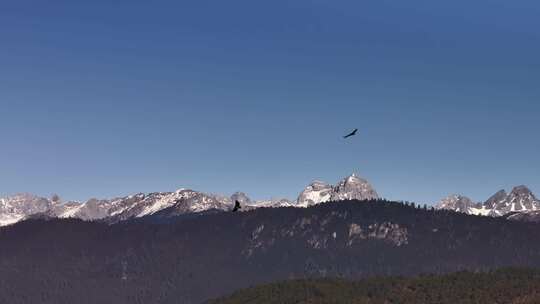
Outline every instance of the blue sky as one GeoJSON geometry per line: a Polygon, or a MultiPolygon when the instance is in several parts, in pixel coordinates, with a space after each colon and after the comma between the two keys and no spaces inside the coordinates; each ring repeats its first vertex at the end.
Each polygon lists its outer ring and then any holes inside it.
{"type": "Polygon", "coordinates": [[[182,187],[227,194],[240,190],[257,199],[276,197],[295,198],[300,190],[314,178],[334,183],[354,171],[369,179],[383,197],[429,203],[456,191],[482,201],[499,189],[525,184],[540,195],[540,121],[540,3],[536,1],[390,1],[384,0],[362,1],[203,1],[7,1],[0,3],[0,195],[28,192],[44,195],[58,193],[66,199],[86,200],[91,197],[109,197],[143,191],[166,191],[182,187]],[[352,128],[360,128],[358,136],[344,142],[340,137],[352,128]]]}

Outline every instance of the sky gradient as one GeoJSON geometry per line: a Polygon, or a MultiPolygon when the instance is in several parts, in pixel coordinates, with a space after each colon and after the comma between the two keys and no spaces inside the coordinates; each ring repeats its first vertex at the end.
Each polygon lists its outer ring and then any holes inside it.
{"type": "Polygon", "coordinates": [[[254,199],[285,197],[293,199],[313,178],[333,183],[355,171],[370,181],[382,197],[430,204],[452,193],[460,193],[480,202],[500,189],[525,184],[540,196],[540,6],[539,1],[450,1],[302,1],[201,1],[73,1],[5,1],[0,3],[0,196],[24,191],[46,196],[56,192],[65,199],[85,200],[91,197],[105,198],[138,192],[167,191],[183,187],[226,195],[241,189],[254,199]],[[345,142],[340,136],[357,127],[358,135],[345,142]]]}

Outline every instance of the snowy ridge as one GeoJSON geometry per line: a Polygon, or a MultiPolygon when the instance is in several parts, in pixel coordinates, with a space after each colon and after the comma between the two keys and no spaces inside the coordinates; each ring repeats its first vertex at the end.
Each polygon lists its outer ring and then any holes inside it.
{"type": "MultiPolygon", "coordinates": [[[[253,201],[245,193],[237,192],[230,197],[216,194],[209,194],[188,189],[181,188],[173,192],[166,192],[140,193],[112,199],[91,199],[86,202],[67,202],[63,203],[57,198],[48,199],[30,194],[18,194],[10,197],[0,198],[0,226],[10,225],[34,216],[42,214],[49,217],[68,218],[76,218],[84,220],[102,220],[112,223],[154,215],[171,216],[209,211],[228,211],[232,209],[235,200],[239,201],[243,207],[241,211],[264,207],[308,207],[329,201],[350,200],[370,200],[380,198],[368,181],[353,174],[339,181],[336,186],[320,181],[314,181],[303,190],[295,201],[280,199],[253,201]]],[[[503,190],[499,191],[483,203],[476,203],[465,196],[459,195],[452,195],[442,200],[436,205],[436,209],[444,209],[473,215],[492,216],[505,216],[510,219],[522,219],[532,221],[540,216],[540,202],[526,186],[517,186],[509,193],[503,190]]]]}
{"type": "Polygon", "coordinates": [[[86,202],[60,202],[59,198],[49,199],[26,194],[22,194],[0,199],[0,226],[9,225],[33,216],[43,214],[49,217],[68,218],[76,218],[84,220],[102,220],[112,223],[158,214],[162,216],[175,216],[184,214],[205,212],[210,210],[227,211],[232,209],[237,199],[243,207],[242,211],[264,207],[307,207],[330,201],[355,199],[360,200],[377,199],[378,195],[369,183],[364,179],[353,174],[333,186],[321,181],[314,181],[303,190],[296,201],[290,201],[286,199],[277,199],[258,201],[251,200],[245,193],[237,192],[230,197],[205,193],[183,188],[170,192],[139,193],[123,197],[108,199],[91,199],[86,202]]]}
{"type": "Polygon", "coordinates": [[[182,188],[172,193],[165,194],[157,199],[154,203],[145,207],[141,212],[136,215],[136,217],[141,217],[147,215],[153,214],[163,209],[170,207],[175,204],[178,200],[183,199],[191,198],[194,194],[194,192],[182,188]]]}
{"type": "Polygon", "coordinates": [[[0,215],[0,226],[5,226],[13,224],[18,222],[24,219],[25,217],[25,215],[19,214],[4,214],[0,215]]]}

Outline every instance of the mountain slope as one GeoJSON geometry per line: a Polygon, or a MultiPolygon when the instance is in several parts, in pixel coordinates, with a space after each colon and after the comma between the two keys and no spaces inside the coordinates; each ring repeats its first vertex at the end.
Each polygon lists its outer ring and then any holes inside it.
{"type": "Polygon", "coordinates": [[[113,225],[69,219],[30,220],[0,229],[0,258],[2,270],[0,274],[0,303],[129,303],[197,303],[229,293],[233,290],[259,284],[295,278],[314,277],[340,277],[354,279],[382,275],[415,275],[423,273],[444,273],[462,270],[486,270],[507,266],[540,267],[540,237],[537,224],[508,221],[502,218],[479,217],[443,210],[430,211],[381,200],[365,201],[331,202],[308,208],[261,208],[241,213],[223,212],[188,218],[165,225],[142,221],[125,221],[113,225]]]}

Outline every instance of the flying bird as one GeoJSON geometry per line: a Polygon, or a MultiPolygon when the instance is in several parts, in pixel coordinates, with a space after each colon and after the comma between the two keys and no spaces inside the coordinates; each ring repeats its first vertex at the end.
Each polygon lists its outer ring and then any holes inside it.
{"type": "Polygon", "coordinates": [[[356,135],[356,133],[358,130],[359,129],[354,129],[352,132],[343,137],[345,139],[352,136],[356,135]]]}
{"type": "Polygon", "coordinates": [[[232,211],[232,212],[236,212],[240,209],[242,208],[239,201],[237,199],[235,202],[235,205],[232,211]]]}

